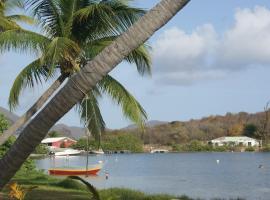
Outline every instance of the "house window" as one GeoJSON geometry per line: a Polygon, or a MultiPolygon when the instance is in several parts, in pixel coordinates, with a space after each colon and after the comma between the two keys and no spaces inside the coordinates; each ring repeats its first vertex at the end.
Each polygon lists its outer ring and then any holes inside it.
{"type": "Polygon", "coordinates": [[[243,146],[243,142],[239,142],[239,146],[243,146]]]}
{"type": "Polygon", "coordinates": [[[248,145],[249,147],[253,145],[252,144],[251,142],[248,142],[248,145]]]}

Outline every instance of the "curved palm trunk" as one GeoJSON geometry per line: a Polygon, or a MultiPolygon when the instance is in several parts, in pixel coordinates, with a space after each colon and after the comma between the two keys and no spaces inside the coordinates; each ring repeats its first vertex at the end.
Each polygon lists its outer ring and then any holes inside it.
{"type": "Polygon", "coordinates": [[[17,120],[8,130],[4,131],[4,133],[0,135],[0,145],[4,144],[7,139],[17,131],[19,131],[26,122],[41,108],[52,95],[61,85],[66,78],[66,76],[65,75],[61,75],[43,94],[28,111],[17,120]]]}
{"type": "Polygon", "coordinates": [[[84,95],[88,92],[107,74],[118,64],[133,50],[143,43],[156,31],[164,25],[182,8],[190,1],[188,0],[163,0],[146,14],[110,45],[106,48],[90,62],[77,74],[71,77],[67,83],[36,116],[36,117],[25,126],[19,137],[14,144],[0,161],[0,190],[10,180],[30,154],[46,135],[47,131],[66,113],[79,101],[83,99],[84,95]]]}

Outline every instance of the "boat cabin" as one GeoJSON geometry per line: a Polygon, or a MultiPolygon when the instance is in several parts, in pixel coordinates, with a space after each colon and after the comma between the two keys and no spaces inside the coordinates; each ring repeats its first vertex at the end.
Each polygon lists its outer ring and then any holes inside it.
{"type": "Polygon", "coordinates": [[[68,137],[56,137],[52,138],[47,138],[41,141],[41,143],[46,145],[50,147],[61,148],[67,148],[76,143],[77,143],[77,141],[68,137]]]}

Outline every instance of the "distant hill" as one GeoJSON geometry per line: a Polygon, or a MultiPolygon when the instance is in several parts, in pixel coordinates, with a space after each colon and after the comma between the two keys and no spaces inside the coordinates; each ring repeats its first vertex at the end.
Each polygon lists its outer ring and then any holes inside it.
{"type": "Polygon", "coordinates": [[[84,128],[72,126],[68,126],[64,124],[57,124],[51,128],[51,131],[56,131],[60,133],[64,136],[71,137],[73,138],[78,139],[84,136],[85,135],[85,131],[84,128]]]}
{"type": "Polygon", "coordinates": [[[2,107],[0,107],[0,113],[4,114],[4,115],[11,124],[15,122],[19,117],[15,114],[6,109],[2,107]]]}
{"type": "MultiPolygon", "coordinates": [[[[206,117],[197,120],[181,121],[175,121],[161,124],[146,128],[143,132],[137,128],[133,129],[124,129],[117,131],[124,132],[128,132],[131,134],[135,134],[143,140],[145,144],[169,145],[189,142],[193,140],[197,140],[206,141],[223,136],[235,136],[242,135],[245,125],[252,124],[259,128],[264,120],[265,113],[260,112],[253,114],[248,113],[244,112],[234,114],[232,113],[228,113],[224,116],[219,115],[206,117]]],[[[270,133],[270,127],[269,125],[266,132],[270,133]]]]}
{"type": "MultiPolygon", "coordinates": [[[[260,128],[262,122],[264,118],[264,113],[260,112],[252,114],[244,112],[234,114],[230,112],[223,116],[218,115],[205,117],[197,120],[167,122],[154,120],[146,123],[146,127],[144,133],[134,125],[131,125],[121,129],[117,130],[111,130],[107,129],[106,133],[118,134],[125,133],[129,133],[137,136],[142,139],[145,144],[149,144],[170,145],[176,143],[184,143],[188,142],[192,140],[202,140],[206,141],[215,138],[223,136],[227,136],[242,135],[245,124],[252,124],[260,128]]],[[[59,132],[62,136],[66,136],[71,137],[77,139],[82,137],[85,135],[84,128],[72,126],[70,126],[63,124],[58,124],[54,126],[50,129],[59,132]]],[[[0,113],[3,113],[8,119],[12,123],[18,119],[18,116],[10,112],[6,109],[0,107],[0,113]]],[[[268,127],[269,130],[267,130],[270,134],[270,127],[268,127]]]]}
{"type": "MultiPolygon", "coordinates": [[[[152,121],[148,121],[146,124],[146,127],[153,127],[159,125],[168,123],[169,122],[154,120],[150,120],[152,121]]],[[[126,127],[122,128],[122,130],[126,130],[135,129],[137,128],[137,125],[133,124],[131,125],[130,125],[126,127]]]]}

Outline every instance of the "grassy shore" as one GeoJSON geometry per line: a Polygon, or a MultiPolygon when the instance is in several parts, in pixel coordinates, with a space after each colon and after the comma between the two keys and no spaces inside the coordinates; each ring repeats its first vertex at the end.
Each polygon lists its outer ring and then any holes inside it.
{"type": "MultiPolygon", "coordinates": [[[[86,186],[79,182],[68,178],[64,179],[57,179],[53,177],[44,174],[36,171],[29,174],[17,174],[13,181],[17,183],[24,188],[29,188],[33,186],[38,186],[26,195],[25,200],[88,200],[92,198],[91,193],[87,190],[86,186]]],[[[170,200],[174,199],[183,200],[194,200],[194,199],[184,196],[160,195],[154,195],[146,194],[142,192],[128,189],[118,188],[114,188],[110,189],[98,190],[101,200],[170,200]]],[[[11,199],[8,197],[9,189],[8,185],[0,194],[0,199],[6,200],[11,199]]],[[[239,198],[234,200],[240,200],[239,198]]]]}

